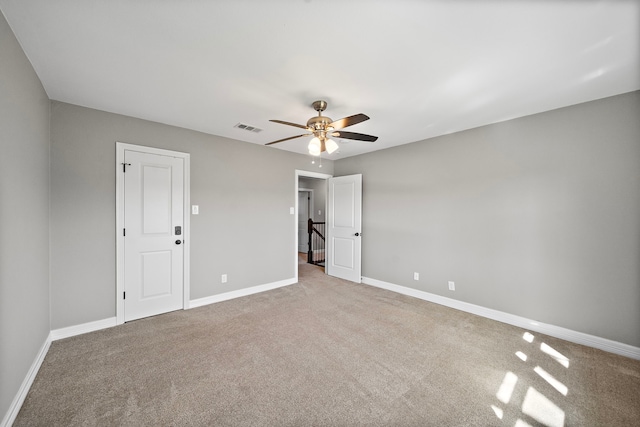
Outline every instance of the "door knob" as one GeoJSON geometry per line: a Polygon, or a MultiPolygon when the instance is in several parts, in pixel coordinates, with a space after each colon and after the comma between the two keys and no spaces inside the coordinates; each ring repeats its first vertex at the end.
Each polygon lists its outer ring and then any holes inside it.
{"type": "Polygon", "coordinates": [[[183,242],[181,240],[177,240],[176,239],[175,244],[179,245],[183,242]]]}
{"type": "Polygon", "coordinates": [[[356,237],[361,236],[361,233],[356,232],[355,235],[356,237]]]}

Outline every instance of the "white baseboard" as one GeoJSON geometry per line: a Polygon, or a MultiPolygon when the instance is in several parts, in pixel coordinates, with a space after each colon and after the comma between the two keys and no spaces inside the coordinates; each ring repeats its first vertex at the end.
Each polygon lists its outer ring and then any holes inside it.
{"type": "Polygon", "coordinates": [[[8,427],[12,425],[16,418],[32,384],[36,376],[52,342],[51,333],[50,333],[45,340],[20,387],[9,408],[4,417],[0,423],[0,427],[8,427]]]}
{"type": "Polygon", "coordinates": [[[288,279],[238,290],[193,300],[191,300],[188,308],[194,308],[211,304],[224,301],[246,296],[282,287],[297,283],[295,278],[288,279]]]}
{"type": "Polygon", "coordinates": [[[51,337],[52,341],[70,337],[111,327],[116,326],[116,317],[109,318],[90,322],[78,325],[62,328],[51,331],[51,337]]]}
{"type": "Polygon", "coordinates": [[[473,314],[519,327],[541,333],[568,341],[602,350],[634,359],[640,360],[640,348],[615,341],[553,325],[543,323],[522,317],[476,305],[414,289],[362,276],[362,283],[368,285],[388,290],[473,314]]]}

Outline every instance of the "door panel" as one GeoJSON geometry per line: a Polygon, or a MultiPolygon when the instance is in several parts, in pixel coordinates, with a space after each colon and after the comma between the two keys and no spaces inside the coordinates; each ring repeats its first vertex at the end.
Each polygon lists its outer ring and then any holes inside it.
{"type": "Polygon", "coordinates": [[[343,268],[351,269],[355,269],[354,260],[354,254],[355,250],[354,245],[354,239],[348,238],[349,239],[341,238],[333,238],[333,265],[343,268]]]}
{"type": "Polygon", "coordinates": [[[334,228],[353,228],[355,221],[355,209],[354,205],[355,201],[355,182],[348,181],[346,182],[338,182],[333,184],[334,216],[334,228]]]}
{"type": "Polygon", "coordinates": [[[142,192],[143,200],[142,204],[143,212],[143,224],[144,228],[143,232],[145,235],[154,234],[166,234],[170,233],[171,227],[171,189],[172,170],[171,165],[143,165],[141,174],[142,182],[142,192]]]}
{"type": "Polygon", "coordinates": [[[124,179],[124,225],[125,229],[124,258],[124,320],[128,321],[159,314],[183,308],[183,271],[184,265],[182,235],[175,235],[176,226],[183,227],[184,197],[183,192],[184,172],[183,159],[173,157],[125,150],[125,159],[127,167],[124,179]]]}
{"type": "Polygon", "coordinates": [[[361,283],[361,245],[362,175],[358,174],[329,179],[328,209],[329,261],[327,265],[327,274],[355,282],[361,283]]]}
{"type": "Polygon", "coordinates": [[[154,251],[152,252],[140,253],[142,274],[141,277],[141,294],[139,297],[141,301],[149,298],[167,295],[171,293],[172,284],[171,279],[172,251],[154,251]]]}

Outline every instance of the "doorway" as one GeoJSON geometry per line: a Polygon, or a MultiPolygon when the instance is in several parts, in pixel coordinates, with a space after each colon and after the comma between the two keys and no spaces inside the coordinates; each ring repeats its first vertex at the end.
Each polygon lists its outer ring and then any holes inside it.
{"type": "MultiPolygon", "coordinates": [[[[299,270],[299,263],[306,264],[307,260],[309,246],[308,237],[308,219],[319,222],[324,222],[326,218],[327,182],[331,175],[300,170],[296,170],[295,180],[296,188],[296,211],[297,215],[296,226],[296,239],[294,260],[295,264],[295,279],[298,280],[299,270]],[[303,225],[301,219],[304,215],[305,206],[308,210],[307,219],[303,225]],[[301,194],[308,194],[311,200],[305,201],[301,194]]],[[[320,266],[316,268],[324,268],[320,266]]]]}
{"type": "MultiPolygon", "coordinates": [[[[333,276],[338,277],[361,284],[361,247],[362,225],[362,175],[351,175],[334,178],[330,175],[306,171],[296,170],[295,179],[295,211],[299,212],[298,193],[299,188],[314,188],[316,195],[323,194],[323,201],[315,203],[314,214],[319,213],[326,223],[325,266],[324,273],[333,276]],[[318,185],[317,189],[312,185],[313,181],[318,185]],[[319,207],[324,205],[324,211],[319,207]],[[309,184],[307,179],[312,179],[309,184]]],[[[298,221],[296,220],[294,269],[296,282],[299,278],[299,270],[298,266],[299,258],[298,221]]]]}

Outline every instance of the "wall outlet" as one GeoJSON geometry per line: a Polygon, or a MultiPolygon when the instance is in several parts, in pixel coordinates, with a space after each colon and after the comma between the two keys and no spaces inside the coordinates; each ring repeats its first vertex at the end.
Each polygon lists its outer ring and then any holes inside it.
{"type": "Polygon", "coordinates": [[[448,281],[448,286],[449,290],[454,291],[455,291],[455,283],[452,281],[448,281]]]}
{"type": "Polygon", "coordinates": [[[221,283],[227,283],[227,274],[222,274],[221,277],[221,283]]]}
{"type": "Polygon", "coordinates": [[[414,280],[418,281],[419,279],[419,274],[418,272],[414,272],[413,279],[414,277],[414,280]]]}

